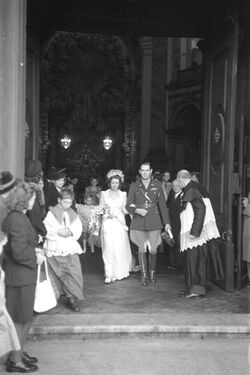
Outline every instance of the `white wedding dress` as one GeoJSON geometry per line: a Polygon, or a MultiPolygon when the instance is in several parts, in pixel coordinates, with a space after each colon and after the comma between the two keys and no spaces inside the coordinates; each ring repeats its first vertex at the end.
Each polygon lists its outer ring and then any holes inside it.
{"type": "Polygon", "coordinates": [[[105,271],[105,276],[112,281],[116,280],[120,280],[129,276],[129,272],[132,266],[132,259],[129,239],[128,234],[128,229],[126,226],[124,214],[125,214],[126,196],[126,192],[118,191],[117,197],[113,198],[109,195],[110,190],[101,191],[100,205],[109,205],[112,218],[108,215],[104,215],[101,231],[101,237],[102,253],[105,271]]]}

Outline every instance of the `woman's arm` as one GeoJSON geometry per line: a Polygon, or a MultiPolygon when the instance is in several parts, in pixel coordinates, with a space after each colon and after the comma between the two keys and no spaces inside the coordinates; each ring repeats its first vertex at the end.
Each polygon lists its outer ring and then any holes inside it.
{"type": "Polygon", "coordinates": [[[29,239],[29,231],[32,227],[30,222],[30,228],[27,222],[28,218],[22,216],[17,214],[10,219],[8,234],[8,246],[10,250],[12,259],[17,263],[21,264],[28,267],[32,269],[36,267],[36,255],[35,250],[36,242],[32,243],[29,239]]]}

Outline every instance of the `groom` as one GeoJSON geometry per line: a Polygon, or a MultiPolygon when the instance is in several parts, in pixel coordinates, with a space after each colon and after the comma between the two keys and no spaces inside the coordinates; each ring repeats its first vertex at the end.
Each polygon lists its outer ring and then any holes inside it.
{"type": "Polygon", "coordinates": [[[130,227],[130,233],[131,241],[138,246],[140,267],[141,267],[141,282],[143,286],[147,286],[148,281],[147,274],[147,263],[146,252],[149,251],[149,266],[150,280],[153,284],[156,281],[155,276],[157,249],[161,242],[161,231],[164,224],[165,231],[171,229],[168,212],[162,187],[160,182],[152,178],[152,170],[149,162],[143,162],[140,167],[139,172],[141,178],[137,181],[132,183],[129,190],[126,208],[128,212],[132,215],[132,219],[130,227]]]}

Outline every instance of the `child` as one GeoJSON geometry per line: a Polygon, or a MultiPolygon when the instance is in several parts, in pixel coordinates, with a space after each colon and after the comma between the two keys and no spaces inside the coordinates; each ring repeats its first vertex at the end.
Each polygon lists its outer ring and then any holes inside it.
{"type": "Polygon", "coordinates": [[[86,195],[84,201],[84,205],[80,204],[76,204],[76,209],[78,214],[79,214],[82,224],[83,232],[82,230],[83,248],[83,253],[86,253],[87,247],[87,240],[91,250],[91,254],[95,252],[94,248],[93,235],[89,230],[88,225],[89,227],[89,221],[92,213],[95,207],[94,204],[93,197],[90,195],[86,195]]]}
{"type": "MultiPolygon", "coordinates": [[[[20,352],[21,350],[20,344],[18,338],[14,324],[6,308],[5,301],[5,286],[4,281],[5,275],[2,269],[1,264],[1,259],[0,262],[0,357],[4,355],[10,351],[20,352]]],[[[7,237],[0,230],[0,258],[3,250],[3,246],[7,243],[7,237]]],[[[20,355],[20,362],[21,360],[21,353],[20,355]]]]}
{"type": "Polygon", "coordinates": [[[48,262],[53,272],[53,276],[59,281],[62,290],[68,299],[68,307],[75,312],[80,312],[79,301],[84,300],[83,293],[83,276],[79,256],[82,252],[81,246],[79,245],[78,240],[82,232],[82,225],[79,216],[71,207],[73,202],[74,196],[73,190],[67,187],[63,187],[61,190],[57,205],[50,208],[44,221],[47,231],[47,233],[44,244],[45,251],[48,258],[48,262]]]}

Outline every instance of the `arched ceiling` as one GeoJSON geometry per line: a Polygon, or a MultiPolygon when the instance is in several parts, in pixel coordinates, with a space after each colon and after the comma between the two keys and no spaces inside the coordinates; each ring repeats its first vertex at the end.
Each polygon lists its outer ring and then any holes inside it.
{"type": "Polygon", "coordinates": [[[28,14],[27,26],[29,31],[36,34],[42,42],[49,35],[57,30],[107,34],[111,34],[133,36],[152,36],[201,37],[205,35],[208,26],[211,19],[218,19],[222,16],[233,11],[235,7],[239,6],[240,1],[226,0],[27,0],[28,14]]]}

